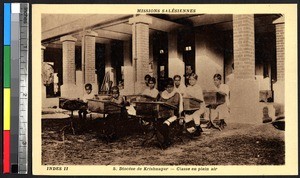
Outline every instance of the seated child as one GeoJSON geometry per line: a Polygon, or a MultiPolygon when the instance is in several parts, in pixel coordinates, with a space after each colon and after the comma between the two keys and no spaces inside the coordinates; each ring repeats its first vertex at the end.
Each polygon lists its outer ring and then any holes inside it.
{"type": "Polygon", "coordinates": [[[104,100],[108,100],[119,105],[121,108],[121,113],[128,115],[127,114],[126,109],[125,107],[128,103],[127,104],[123,96],[120,95],[119,87],[117,86],[113,86],[111,89],[111,96],[104,98],[102,99],[104,100]]]}
{"type": "Polygon", "coordinates": [[[218,125],[221,127],[227,126],[226,125],[225,120],[229,118],[229,89],[228,85],[224,84],[221,83],[221,78],[223,77],[219,74],[215,74],[213,78],[214,80],[215,90],[221,94],[225,95],[225,103],[218,106],[215,111],[212,112],[212,115],[216,115],[217,113],[217,117],[213,116],[213,118],[217,118],[218,125]],[[218,120],[219,118],[219,122],[218,120]]]}
{"type": "Polygon", "coordinates": [[[161,134],[163,135],[164,139],[164,145],[167,146],[170,144],[169,131],[169,126],[179,117],[183,107],[181,94],[178,91],[174,90],[174,81],[172,78],[168,78],[166,82],[167,82],[166,85],[165,90],[162,92],[160,100],[161,101],[166,103],[177,107],[177,108],[174,113],[176,114],[164,121],[161,130],[161,134]]]}
{"type": "Polygon", "coordinates": [[[144,78],[146,86],[148,87],[148,82],[151,77],[148,73],[147,76],[146,74],[144,78]]]}
{"type": "Polygon", "coordinates": [[[111,96],[109,96],[105,98],[102,99],[104,100],[108,100],[111,102],[118,104],[121,110],[120,111],[122,112],[110,113],[103,120],[99,121],[99,125],[97,131],[100,137],[107,139],[105,140],[107,141],[111,141],[129,133],[130,127],[128,127],[128,116],[125,107],[125,102],[124,98],[120,95],[119,89],[116,85],[111,88],[111,96]]]}
{"type": "Polygon", "coordinates": [[[115,103],[121,105],[125,104],[124,98],[120,95],[119,88],[120,87],[114,86],[111,88],[111,96],[107,98],[104,99],[109,100],[110,100],[110,101],[115,103]]]}
{"type": "MultiPolygon", "coordinates": [[[[193,120],[195,124],[195,128],[196,128],[195,132],[193,132],[193,136],[197,137],[201,135],[202,129],[200,125],[200,117],[205,111],[205,105],[203,96],[203,92],[201,86],[197,84],[198,75],[194,73],[191,73],[189,77],[189,84],[187,88],[186,89],[186,96],[188,97],[192,97],[200,100],[203,101],[200,105],[200,109],[198,110],[197,110],[191,114],[186,113],[184,119],[185,122],[187,123],[193,120]]],[[[181,121],[180,119],[180,123],[183,123],[182,119],[181,121]]]]}
{"type": "Polygon", "coordinates": [[[143,92],[142,95],[145,95],[155,99],[159,98],[158,97],[159,91],[155,88],[156,80],[154,77],[151,77],[148,81],[148,87],[150,88],[146,88],[143,92]]]}
{"type": "MultiPolygon", "coordinates": [[[[92,85],[89,83],[88,82],[85,86],[85,92],[82,98],[83,102],[87,103],[88,98],[89,99],[93,99],[94,97],[92,93],[92,85]]],[[[78,112],[79,116],[80,119],[84,119],[85,121],[87,112],[87,107],[85,106],[81,108],[81,110],[80,108],[78,112]]]]}

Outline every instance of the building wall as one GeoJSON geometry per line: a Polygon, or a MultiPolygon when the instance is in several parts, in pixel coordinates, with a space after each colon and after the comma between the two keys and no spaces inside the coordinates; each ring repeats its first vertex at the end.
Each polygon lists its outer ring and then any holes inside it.
{"type": "Polygon", "coordinates": [[[195,31],[195,49],[196,47],[195,54],[195,70],[198,77],[198,81],[201,86],[203,90],[210,90],[214,88],[213,78],[214,74],[218,73],[223,76],[224,66],[224,57],[223,38],[222,33],[214,29],[204,27],[195,31]]]}

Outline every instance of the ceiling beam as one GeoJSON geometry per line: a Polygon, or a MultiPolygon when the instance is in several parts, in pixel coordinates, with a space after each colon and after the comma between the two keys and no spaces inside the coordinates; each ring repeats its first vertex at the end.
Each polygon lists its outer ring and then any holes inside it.
{"type": "Polygon", "coordinates": [[[169,32],[175,29],[178,29],[185,28],[185,26],[178,23],[177,23],[170,21],[162,19],[157,18],[157,17],[150,16],[148,17],[152,18],[152,24],[149,25],[149,28],[156,30],[167,32],[169,32]]]}
{"type": "Polygon", "coordinates": [[[116,21],[121,20],[125,18],[129,15],[116,14],[112,15],[107,15],[99,14],[97,15],[93,15],[83,18],[77,20],[70,23],[65,24],[48,30],[42,32],[42,40],[48,40],[46,39],[56,38],[65,35],[70,34],[81,31],[84,29],[91,29],[96,26],[103,24],[115,23],[116,21]]]}
{"type": "Polygon", "coordinates": [[[221,14],[223,15],[217,14],[204,14],[206,15],[202,15],[194,16],[190,18],[187,18],[193,21],[194,27],[206,25],[216,24],[225,22],[232,21],[232,14],[221,14]]]}

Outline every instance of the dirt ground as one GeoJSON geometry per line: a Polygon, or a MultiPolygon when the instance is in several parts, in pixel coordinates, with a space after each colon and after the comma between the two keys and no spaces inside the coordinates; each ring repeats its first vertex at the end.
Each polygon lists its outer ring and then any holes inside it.
{"type": "Polygon", "coordinates": [[[213,129],[205,129],[202,135],[198,138],[181,137],[182,139],[176,139],[172,145],[166,149],[161,149],[154,140],[142,147],[142,142],[150,135],[138,133],[120,138],[118,140],[108,143],[96,137],[96,133],[92,130],[83,134],[79,134],[73,135],[70,131],[65,133],[65,139],[62,141],[58,131],[66,124],[67,119],[42,119],[42,164],[47,165],[280,165],[285,164],[285,152],[284,131],[277,130],[270,124],[265,124],[257,125],[230,123],[224,130],[220,131],[213,129]]]}

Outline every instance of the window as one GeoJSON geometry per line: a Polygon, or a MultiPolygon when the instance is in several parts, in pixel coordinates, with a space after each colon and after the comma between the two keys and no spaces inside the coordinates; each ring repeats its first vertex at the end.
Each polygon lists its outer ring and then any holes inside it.
{"type": "Polygon", "coordinates": [[[192,49],[192,47],[190,46],[186,46],[185,49],[185,51],[191,51],[192,49]]]}

